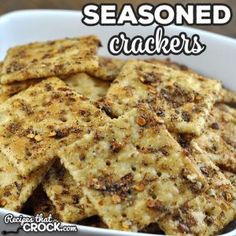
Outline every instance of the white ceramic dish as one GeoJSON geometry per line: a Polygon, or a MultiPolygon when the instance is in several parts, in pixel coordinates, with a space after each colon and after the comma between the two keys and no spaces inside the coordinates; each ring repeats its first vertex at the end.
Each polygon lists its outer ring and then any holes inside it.
{"type": "MultiPolygon", "coordinates": [[[[131,37],[138,34],[144,37],[148,35],[153,34],[155,26],[130,26],[129,24],[122,26],[97,26],[89,27],[82,24],[81,21],[82,13],[77,11],[47,10],[28,10],[9,13],[0,17],[0,59],[4,58],[6,51],[9,47],[30,42],[54,39],[59,38],[76,36],[94,34],[98,35],[102,40],[104,47],[98,52],[102,55],[109,55],[106,46],[109,38],[121,31],[125,31],[127,35],[131,37]]],[[[236,91],[235,74],[236,46],[236,40],[219,35],[187,27],[167,26],[166,31],[167,35],[173,35],[183,31],[190,35],[195,34],[199,34],[202,42],[208,46],[206,50],[201,56],[187,56],[183,55],[175,56],[168,56],[173,60],[186,65],[205,75],[221,80],[226,87],[236,91]]],[[[130,233],[89,227],[83,226],[79,226],[79,235],[84,236],[100,235],[109,236],[122,236],[120,235],[134,236],[138,234],[134,233],[130,233]]],[[[8,212],[0,208],[0,231],[16,229],[15,225],[10,226],[3,223],[3,216],[8,212]]],[[[236,236],[236,229],[228,233],[223,236],[236,236]]],[[[150,235],[140,233],[139,236],[150,235]]],[[[25,234],[21,232],[20,235],[25,234]]],[[[47,235],[53,235],[51,233],[47,235]]]]}

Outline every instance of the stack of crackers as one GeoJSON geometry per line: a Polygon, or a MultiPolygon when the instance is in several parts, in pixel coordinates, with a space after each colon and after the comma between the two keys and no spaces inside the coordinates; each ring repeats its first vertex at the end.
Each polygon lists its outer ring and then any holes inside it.
{"type": "Polygon", "coordinates": [[[214,235],[220,233],[236,216],[236,142],[236,111],[232,104],[236,103],[236,95],[232,92],[223,89],[220,82],[204,77],[185,67],[171,62],[154,59],[144,61],[138,60],[123,60],[96,56],[101,43],[95,35],[85,37],[30,44],[9,49],[5,59],[1,64],[0,95],[0,207],[15,211],[23,212],[30,207],[31,214],[51,214],[60,221],[127,231],[132,231],[157,232],[160,228],[166,235],[214,235]]]}

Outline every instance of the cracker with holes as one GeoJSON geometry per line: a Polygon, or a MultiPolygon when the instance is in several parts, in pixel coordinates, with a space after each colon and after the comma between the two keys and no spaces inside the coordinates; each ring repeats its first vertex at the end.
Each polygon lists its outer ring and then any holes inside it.
{"type": "Polygon", "coordinates": [[[203,134],[199,137],[195,138],[191,141],[191,145],[196,144],[207,153],[209,158],[218,166],[222,169],[230,171],[236,173],[236,143],[235,139],[236,135],[236,110],[226,105],[222,104],[218,104],[213,107],[213,109],[208,119],[208,125],[203,134]]]}
{"type": "Polygon", "coordinates": [[[136,106],[140,103],[144,102],[148,103],[158,116],[164,120],[169,130],[184,133],[191,133],[199,135],[204,128],[206,119],[221,89],[221,85],[218,81],[207,79],[194,73],[185,72],[180,70],[176,70],[167,66],[160,64],[156,65],[139,61],[130,61],[125,64],[116,80],[112,84],[107,94],[107,99],[112,111],[114,115],[118,116],[136,106]]]}
{"type": "Polygon", "coordinates": [[[133,231],[137,231],[154,222],[173,208],[178,206],[202,192],[207,186],[204,176],[200,172],[168,132],[160,119],[145,106],[134,109],[117,119],[113,119],[104,126],[94,130],[81,139],[70,145],[61,149],[58,154],[66,168],[77,182],[83,186],[83,191],[92,203],[100,216],[109,228],[133,231]]]}
{"type": "Polygon", "coordinates": [[[102,99],[106,96],[107,91],[110,85],[110,82],[108,81],[104,81],[90,76],[84,73],[80,73],[73,75],[66,79],[65,82],[68,86],[72,88],[77,92],[83,95],[88,98],[93,102],[96,102],[102,99]]]}
{"type": "Polygon", "coordinates": [[[13,164],[18,171],[23,175],[27,175],[34,170],[45,165],[55,157],[57,149],[63,145],[66,145],[80,138],[83,134],[88,132],[98,125],[104,124],[108,117],[93,105],[87,99],[70,88],[62,81],[57,78],[49,78],[7,100],[6,102],[0,105],[0,130],[1,134],[0,141],[0,149],[9,162],[13,164]]]}
{"type": "Polygon", "coordinates": [[[112,81],[113,80],[117,77],[121,69],[125,63],[126,61],[124,60],[111,58],[105,57],[99,57],[99,67],[94,70],[92,70],[88,72],[91,76],[104,80],[112,81]]]}
{"type": "Polygon", "coordinates": [[[207,180],[209,187],[206,192],[200,194],[195,198],[185,203],[180,207],[175,209],[172,213],[165,216],[159,223],[160,227],[169,235],[181,235],[185,234],[194,235],[213,235],[218,234],[220,230],[230,223],[234,219],[236,210],[236,189],[213,162],[209,158],[207,153],[195,144],[192,151],[191,159],[198,167],[207,180]]]}
{"type": "Polygon", "coordinates": [[[48,163],[48,167],[38,168],[28,176],[27,177],[20,175],[18,171],[11,165],[7,161],[0,152],[0,206],[13,211],[20,211],[25,203],[42,180],[47,171],[50,167],[51,163],[48,163]]]}
{"type": "Polygon", "coordinates": [[[83,72],[93,70],[98,67],[98,59],[96,55],[97,49],[100,44],[100,42],[98,38],[94,36],[87,36],[89,37],[74,38],[44,42],[42,43],[33,43],[26,45],[14,47],[8,50],[6,57],[3,64],[1,78],[1,84],[8,84],[17,81],[22,81],[30,79],[40,78],[61,75],[65,75],[79,72],[83,72]]]}
{"type": "Polygon", "coordinates": [[[76,183],[68,172],[61,164],[56,162],[50,170],[45,179],[43,183],[44,190],[51,201],[55,207],[55,209],[60,218],[64,222],[77,222],[86,218],[87,218],[97,214],[94,208],[87,198],[83,194],[81,186],[76,183]]]}

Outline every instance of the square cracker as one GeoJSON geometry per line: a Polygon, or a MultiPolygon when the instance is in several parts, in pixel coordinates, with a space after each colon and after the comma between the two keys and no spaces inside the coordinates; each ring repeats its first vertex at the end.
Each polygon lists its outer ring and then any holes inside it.
{"type": "Polygon", "coordinates": [[[169,130],[184,133],[191,133],[199,135],[205,126],[205,121],[221,89],[221,85],[218,81],[207,79],[194,73],[185,72],[180,70],[176,70],[162,64],[158,64],[154,65],[140,61],[130,61],[124,65],[119,75],[108,90],[107,97],[107,102],[110,106],[113,114],[118,116],[142,102],[147,102],[159,117],[163,118],[169,130]]]}
{"type": "Polygon", "coordinates": [[[51,164],[49,162],[47,166],[37,169],[27,177],[20,175],[18,171],[14,167],[10,165],[0,152],[0,207],[2,207],[14,211],[20,211],[24,204],[28,199],[39,184],[43,179],[51,164]]]}
{"type": "Polygon", "coordinates": [[[98,59],[96,55],[97,49],[100,44],[100,42],[98,38],[94,36],[87,36],[89,37],[74,38],[44,42],[42,43],[34,43],[15,47],[8,50],[7,55],[4,61],[2,70],[1,81],[2,84],[6,84],[18,81],[23,81],[29,79],[48,77],[53,76],[70,74],[80,72],[90,71],[98,67],[98,59]]]}
{"type": "Polygon", "coordinates": [[[207,153],[208,157],[219,167],[224,170],[232,171],[232,172],[236,173],[236,143],[235,139],[236,135],[236,110],[226,105],[222,104],[216,104],[213,108],[209,116],[208,115],[207,127],[204,131],[201,136],[195,138],[191,141],[191,145],[196,144],[207,153]]]}
{"type": "Polygon", "coordinates": [[[191,156],[192,160],[198,167],[206,178],[209,186],[208,190],[204,193],[199,194],[197,197],[185,203],[180,207],[175,209],[171,214],[168,214],[160,220],[159,225],[168,235],[181,235],[185,234],[190,235],[214,235],[218,233],[234,219],[236,211],[236,189],[213,162],[212,162],[206,153],[196,143],[193,148],[193,152],[191,156]]]}
{"type": "Polygon", "coordinates": [[[100,216],[109,228],[133,231],[137,231],[154,222],[173,208],[182,204],[188,200],[193,198],[205,189],[207,185],[203,176],[192,163],[175,140],[172,137],[158,118],[146,106],[135,109],[116,119],[111,120],[103,127],[101,127],[86,135],[81,139],[70,145],[61,149],[58,154],[64,165],[79,185],[83,186],[84,192],[92,203],[100,216]]]}
{"type": "Polygon", "coordinates": [[[55,207],[56,212],[59,216],[60,220],[73,223],[87,218],[97,214],[94,208],[87,198],[83,194],[81,186],[77,185],[77,184],[73,179],[67,170],[58,162],[56,162],[47,174],[45,179],[43,183],[43,187],[47,195],[55,207]]]}
{"type": "Polygon", "coordinates": [[[90,76],[84,73],[80,73],[73,75],[66,79],[65,82],[68,86],[72,88],[77,92],[80,94],[81,94],[90,99],[90,101],[95,102],[97,102],[104,98],[105,98],[107,92],[110,85],[110,82],[108,81],[104,81],[90,76]]]}
{"type": "Polygon", "coordinates": [[[96,69],[88,71],[89,74],[94,77],[104,80],[112,81],[113,80],[117,77],[120,72],[121,68],[122,68],[126,61],[125,60],[117,59],[106,57],[99,57],[99,65],[96,69]]]}
{"type": "Polygon", "coordinates": [[[27,175],[34,170],[47,164],[56,154],[57,149],[62,145],[66,145],[78,139],[84,133],[88,132],[97,125],[104,124],[108,117],[93,105],[84,97],[78,94],[72,89],[67,86],[64,82],[57,78],[49,78],[8,99],[7,101],[0,105],[0,130],[1,134],[0,141],[0,150],[22,175],[27,175]]]}
{"type": "Polygon", "coordinates": [[[221,91],[221,93],[219,98],[217,102],[233,105],[235,109],[236,105],[236,93],[233,91],[226,89],[223,88],[221,91]]]}

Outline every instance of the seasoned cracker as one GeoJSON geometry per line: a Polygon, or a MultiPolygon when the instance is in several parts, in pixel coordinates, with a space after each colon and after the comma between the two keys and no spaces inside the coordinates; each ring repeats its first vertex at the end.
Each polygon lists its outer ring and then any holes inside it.
{"type": "Polygon", "coordinates": [[[99,66],[98,68],[94,70],[90,70],[88,73],[92,76],[100,79],[105,80],[111,81],[115,79],[118,75],[121,69],[125,63],[125,60],[111,58],[105,57],[99,57],[99,66]]]}
{"type": "Polygon", "coordinates": [[[50,162],[46,167],[42,167],[36,170],[28,176],[26,177],[21,176],[16,169],[7,162],[4,156],[0,152],[0,208],[2,207],[14,211],[20,211],[24,204],[28,199],[39,184],[50,167],[50,162]]]}
{"type": "Polygon", "coordinates": [[[207,179],[209,187],[208,191],[194,199],[185,203],[180,209],[176,209],[173,213],[164,218],[160,224],[162,229],[168,234],[175,235],[191,234],[196,235],[215,235],[233,220],[236,213],[236,205],[235,201],[236,197],[235,181],[235,175],[226,171],[222,173],[216,165],[223,169],[235,170],[235,150],[233,146],[233,141],[236,135],[234,131],[235,127],[235,110],[223,104],[215,104],[207,120],[207,127],[202,135],[192,139],[184,136],[185,141],[181,143],[184,147],[186,143],[190,143],[185,147],[191,150],[191,156],[201,171],[207,179]]]}
{"type": "Polygon", "coordinates": [[[46,193],[49,198],[55,207],[57,213],[62,221],[74,223],[97,214],[92,205],[84,195],[80,186],[76,183],[68,172],[60,163],[55,163],[52,169],[51,168],[44,181],[43,186],[46,193]]]}
{"type": "Polygon", "coordinates": [[[80,73],[71,76],[65,80],[65,83],[70,87],[74,89],[79,93],[90,99],[92,102],[96,102],[104,98],[105,97],[107,92],[110,85],[110,82],[108,81],[104,81],[90,76],[84,73],[80,73]]]}
{"type": "Polygon", "coordinates": [[[233,105],[235,109],[236,103],[236,93],[233,91],[226,89],[222,89],[221,92],[221,96],[219,98],[218,102],[233,105]]]}
{"type": "Polygon", "coordinates": [[[236,133],[236,110],[226,105],[222,104],[218,104],[213,107],[213,109],[208,119],[208,125],[203,134],[200,136],[192,140],[191,144],[196,143],[198,144],[200,148],[207,152],[209,158],[218,166],[222,169],[231,171],[236,173],[236,139],[235,141],[236,133]]]}
{"type": "Polygon", "coordinates": [[[159,64],[155,65],[139,61],[130,61],[125,64],[116,80],[112,84],[107,93],[107,103],[109,103],[113,114],[119,116],[133,107],[136,107],[139,103],[144,102],[148,103],[158,116],[164,120],[169,130],[184,133],[191,133],[199,135],[204,128],[206,119],[220,91],[221,85],[218,81],[208,79],[196,74],[173,69],[167,66],[159,64]]]}
{"type": "Polygon", "coordinates": [[[44,42],[42,43],[34,43],[15,47],[8,50],[7,55],[4,61],[2,70],[1,81],[2,84],[8,84],[17,81],[22,81],[30,79],[40,78],[61,75],[65,75],[79,72],[83,72],[93,70],[98,67],[98,59],[96,55],[97,49],[100,44],[100,42],[98,38],[94,36],[87,36],[89,37],[74,38],[44,42]]]}
{"type": "Polygon", "coordinates": [[[7,100],[6,102],[0,105],[0,131],[2,134],[0,138],[0,150],[22,175],[27,175],[34,170],[45,165],[54,158],[59,147],[73,142],[92,129],[97,125],[105,123],[107,118],[105,114],[94,106],[84,97],[80,95],[70,88],[62,81],[57,78],[49,78],[7,100]]]}
{"type": "Polygon", "coordinates": [[[236,212],[236,189],[224,175],[220,172],[219,168],[215,166],[208,156],[208,154],[199,148],[200,147],[195,143],[191,157],[206,178],[209,186],[208,190],[195,198],[183,204],[180,208],[176,208],[171,214],[168,214],[160,220],[160,227],[169,235],[181,235],[185,234],[192,235],[215,235],[234,219],[236,212]]]}
{"type": "Polygon", "coordinates": [[[192,163],[175,140],[171,136],[166,129],[161,120],[145,107],[141,107],[138,109],[134,109],[117,119],[113,119],[104,126],[94,130],[79,140],[67,147],[62,147],[58,154],[65,166],[76,181],[83,186],[83,190],[96,209],[99,215],[108,226],[110,228],[131,231],[137,231],[154,222],[173,208],[181,205],[188,200],[196,196],[206,188],[206,183],[203,176],[192,163]]]}

